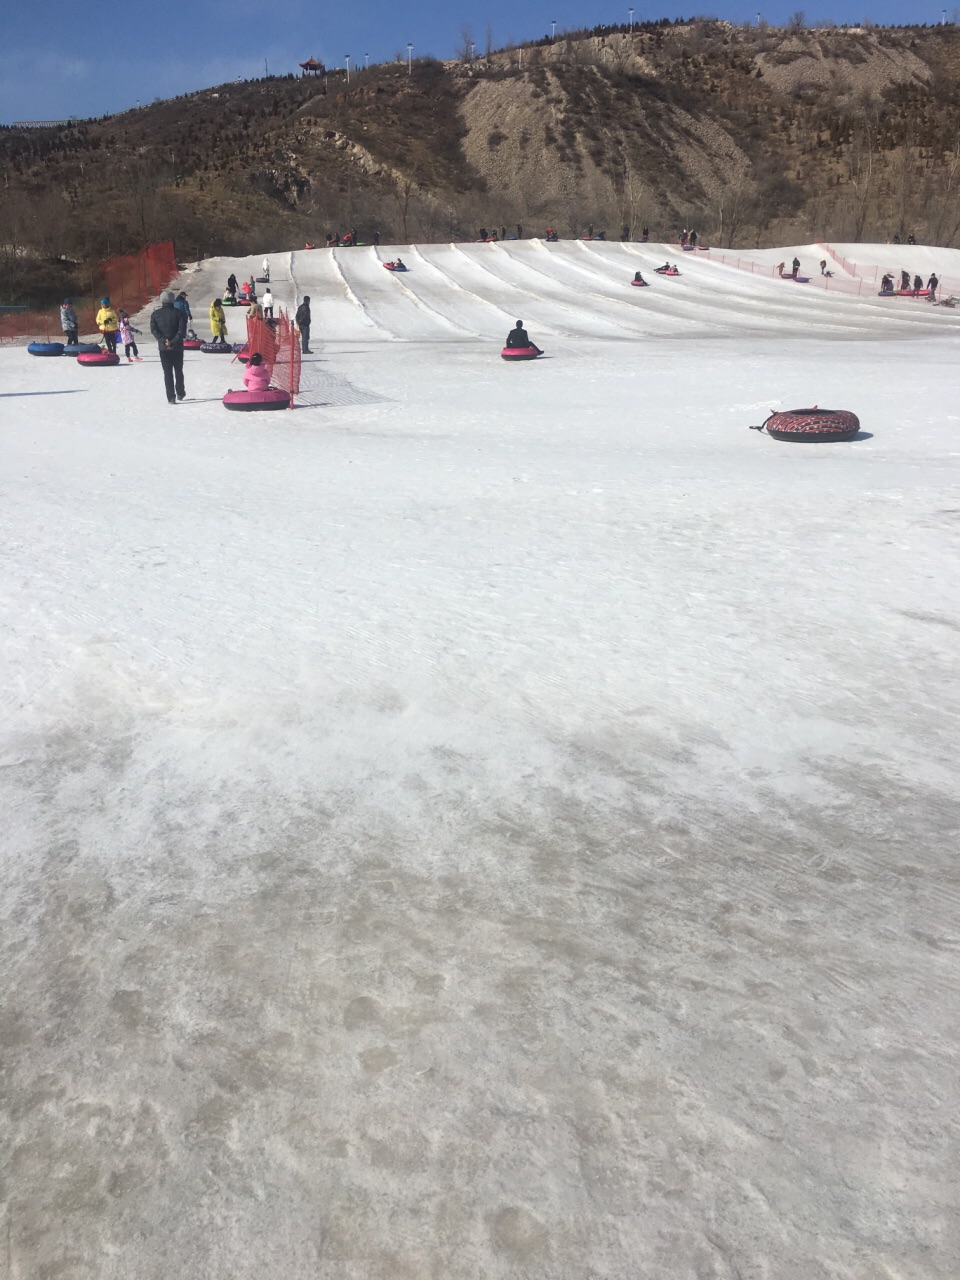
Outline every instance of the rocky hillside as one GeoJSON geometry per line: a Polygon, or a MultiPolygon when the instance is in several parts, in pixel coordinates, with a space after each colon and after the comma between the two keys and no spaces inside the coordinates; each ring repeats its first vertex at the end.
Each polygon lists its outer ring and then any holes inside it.
{"type": "Polygon", "coordinates": [[[718,21],[696,21],[584,32],[467,61],[383,65],[350,76],[334,71],[322,81],[286,77],[221,86],[109,118],[55,130],[0,131],[0,160],[5,188],[0,213],[1,301],[15,300],[50,272],[172,235],[182,259],[322,242],[327,231],[356,225],[362,236],[378,228],[385,242],[474,236],[479,225],[540,231],[547,223],[572,236],[591,224],[613,236],[648,225],[653,238],[668,238],[681,226],[697,227],[702,237],[728,246],[832,239],[888,239],[894,232],[945,245],[957,244],[960,225],[960,28],[785,30],[736,28],[718,21]]]}

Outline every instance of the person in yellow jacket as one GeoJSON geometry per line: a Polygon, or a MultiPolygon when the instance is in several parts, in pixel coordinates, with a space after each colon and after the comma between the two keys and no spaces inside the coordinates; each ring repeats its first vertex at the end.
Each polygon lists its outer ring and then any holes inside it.
{"type": "Polygon", "coordinates": [[[119,319],[117,311],[111,306],[109,297],[103,297],[96,318],[96,326],[103,336],[108,351],[112,354],[116,354],[117,338],[117,331],[119,327],[119,319]]]}
{"type": "Polygon", "coordinates": [[[220,298],[215,298],[210,306],[209,312],[210,324],[214,342],[225,343],[227,334],[227,326],[223,306],[220,298]]]}

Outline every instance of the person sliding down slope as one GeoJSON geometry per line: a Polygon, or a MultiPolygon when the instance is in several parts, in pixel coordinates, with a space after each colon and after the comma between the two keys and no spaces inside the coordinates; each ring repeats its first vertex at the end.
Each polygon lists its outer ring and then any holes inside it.
{"type": "Polygon", "coordinates": [[[506,341],[506,347],[511,349],[522,348],[527,348],[535,350],[540,354],[543,352],[531,342],[521,320],[517,320],[515,328],[508,333],[506,341]]]}

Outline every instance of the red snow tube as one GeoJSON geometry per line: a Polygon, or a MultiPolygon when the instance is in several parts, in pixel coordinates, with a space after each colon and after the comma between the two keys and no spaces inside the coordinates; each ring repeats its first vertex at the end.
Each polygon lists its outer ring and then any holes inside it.
{"type": "Polygon", "coordinates": [[[386,262],[382,264],[387,271],[396,272],[404,272],[408,270],[405,264],[398,266],[393,263],[388,263],[386,262]]]}
{"type": "Polygon", "coordinates": [[[228,409],[238,411],[260,411],[285,409],[290,406],[290,396],[288,392],[271,387],[264,391],[250,392],[242,390],[228,391],[223,397],[223,404],[228,409]]]}
{"type": "Polygon", "coordinates": [[[114,366],[120,364],[120,357],[117,355],[106,350],[101,350],[91,353],[79,353],[76,358],[77,363],[82,365],[97,366],[114,366]]]}
{"type": "Polygon", "coordinates": [[[850,411],[822,409],[815,407],[772,413],[758,430],[766,429],[767,433],[775,439],[807,442],[851,440],[859,432],[860,424],[858,417],[850,411]]]}
{"type": "Polygon", "coordinates": [[[507,361],[518,361],[533,360],[543,353],[535,346],[527,347],[506,347],[501,350],[501,357],[507,361]]]}
{"type": "Polygon", "coordinates": [[[198,339],[186,339],[183,343],[184,350],[201,350],[204,344],[198,339]]]}
{"type": "Polygon", "coordinates": [[[644,280],[634,280],[629,283],[633,286],[638,287],[648,287],[648,283],[644,280]]]}

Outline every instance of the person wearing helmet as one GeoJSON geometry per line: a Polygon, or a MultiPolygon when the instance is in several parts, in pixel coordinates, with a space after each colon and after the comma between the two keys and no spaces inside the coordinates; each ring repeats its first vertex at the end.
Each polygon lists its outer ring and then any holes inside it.
{"type": "Polygon", "coordinates": [[[76,312],[72,304],[72,299],[68,297],[64,299],[60,309],[60,320],[66,343],[75,346],[78,342],[78,320],[76,312]]]}
{"type": "Polygon", "coordinates": [[[101,305],[96,317],[96,326],[103,336],[108,351],[112,354],[116,354],[117,338],[117,331],[119,327],[119,318],[115,309],[111,306],[109,297],[105,296],[101,300],[101,305]]]}

